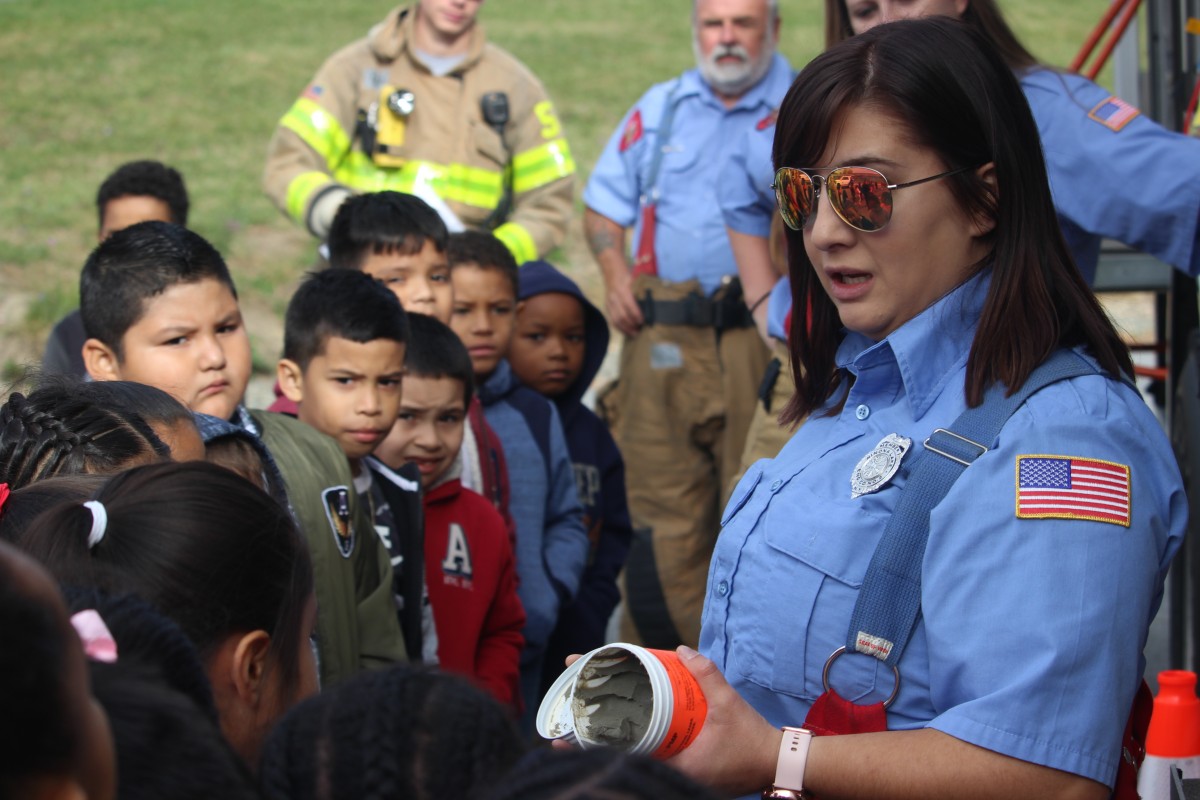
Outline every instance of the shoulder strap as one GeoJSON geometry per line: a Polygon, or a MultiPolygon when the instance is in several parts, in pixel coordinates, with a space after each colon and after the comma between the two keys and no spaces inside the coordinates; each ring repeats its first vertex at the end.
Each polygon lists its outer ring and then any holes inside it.
{"type": "Polygon", "coordinates": [[[991,386],[979,407],[966,409],[949,429],[936,429],[924,443],[924,449],[911,464],[908,479],[869,565],[850,622],[845,649],[873,656],[896,668],[920,613],[921,568],[928,538],[930,511],[943,499],[959,476],[973,461],[986,452],[1012,414],[1034,393],[1055,382],[1101,371],[1072,350],[1059,350],[1034,371],[1021,389],[1006,397],[1003,386],[991,386]]]}
{"type": "Polygon", "coordinates": [[[667,96],[656,134],[656,144],[648,173],[643,196],[643,204],[653,203],[657,202],[657,179],[665,149],[668,145],[676,107],[675,99],[682,83],[682,79],[677,79],[667,96]]]}

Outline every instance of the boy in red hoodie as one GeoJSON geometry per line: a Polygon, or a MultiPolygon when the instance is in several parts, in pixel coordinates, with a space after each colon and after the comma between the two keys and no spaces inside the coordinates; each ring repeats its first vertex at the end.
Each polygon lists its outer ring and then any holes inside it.
{"type": "Polygon", "coordinates": [[[407,462],[417,465],[425,495],[425,576],[438,637],[438,661],[442,668],[472,677],[502,702],[520,712],[519,669],[525,614],[518,596],[514,554],[503,518],[487,499],[461,486],[457,457],[463,441],[466,413],[473,394],[473,366],[465,347],[451,329],[432,317],[415,314],[409,316],[411,335],[406,356],[401,408],[393,432],[375,452],[375,457],[393,469],[407,462]]]}

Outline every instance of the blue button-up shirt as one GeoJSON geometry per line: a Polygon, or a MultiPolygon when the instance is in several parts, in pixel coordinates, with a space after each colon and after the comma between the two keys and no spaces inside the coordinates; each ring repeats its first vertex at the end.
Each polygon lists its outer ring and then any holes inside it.
{"type": "Polygon", "coordinates": [[[791,83],[792,71],[785,58],[776,54],[765,77],[728,109],[694,69],[686,72],[678,79],[653,86],[629,111],[608,142],[593,171],[584,193],[584,203],[591,209],[625,227],[634,226],[633,248],[635,252],[643,230],[639,211],[644,200],[657,200],[655,250],[661,279],[675,283],[697,278],[707,293],[716,290],[725,276],[737,274],[718,203],[718,178],[728,150],[744,131],[756,125],[778,105],[791,83]],[[676,106],[668,142],[660,142],[658,130],[668,100],[676,106]],[[655,187],[646,185],[656,148],[662,148],[663,155],[655,187]]]}
{"type": "MultiPolygon", "coordinates": [[[[933,510],[922,573],[922,615],[900,662],[901,690],[887,717],[890,729],[932,728],[993,751],[1112,784],[1123,730],[1144,665],[1141,653],[1150,621],[1159,606],[1167,565],[1182,540],[1188,511],[1171,446],[1138,393],[1124,383],[1092,375],[1054,383],[1032,396],[933,510]],[[1023,455],[1053,455],[1110,461],[1130,467],[1131,526],[1081,519],[1017,518],[1017,458],[1023,455]]],[[[738,692],[773,724],[801,724],[822,687],[822,670],[833,651],[846,642],[851,614],[867,567],[903,486],[903,471],[877,492],[851,499],[851,476],[856,464],[892,432],[912,439],[911,457],[935,428],[949,426],[963,412],[966,362],[989,282],[988,273],[976,276],[878,343],[849,332],[837,353],[838,365],[856,378],[836,415],[813,414],[774,460],[755,463],[734,491],[712,559],[700,643],[738,692]]],[[[879,702],[893,690],[892,670],[867,655],[849,654],[837,660],[830,681],[839,694],[855,702],[879,702]]]]}

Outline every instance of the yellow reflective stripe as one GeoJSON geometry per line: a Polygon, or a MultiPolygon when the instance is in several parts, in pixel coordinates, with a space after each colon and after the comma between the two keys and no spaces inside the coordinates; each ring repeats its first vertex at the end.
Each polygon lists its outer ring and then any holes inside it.
{"type": "Polygon", "coordinates": [[[400,169],[380,169],[365,154],[356,151],[351,153],[333,173],[337,181],[361,192],[373,192],[387,190],[412,193],[416,186],[422,184],[429,186],[444,200],[490,210],[498,205],[504,193],[501,173],[459,164],[444,165],[422,160],[410,160],[400,169]]]}
{"type": "Polygon", "coordinates": [[[535,189],[575,173],[575,165],[566,140],[561,138],[515,155],[513,159],[513,189],[516,194],[535,189]]]}
{"type": "Polygon", "coordinates": [[[280,125],[294,132],[307,144],[325,160],[331,170],[342,160],[351,146],[351,139],[332,115],[311,99],[300,97],[281,120],[280,125]]]}
{"type": "Polygon", "coordinates": [[[537,258],[538,253],[532,236],[527,229],[517,223],[509,222],[496,228],[493,233],[510,251],[519,265],[537,258]]]}
{"type": "Polygon", "coordinates": [[[286,199],[287,211],[290,216],[302,225],[306,224],[306,211],[309,199],[321,188],[331,183],[330,176],[323,172],[303,172],[291,180],[287,188],[286,199]]]}

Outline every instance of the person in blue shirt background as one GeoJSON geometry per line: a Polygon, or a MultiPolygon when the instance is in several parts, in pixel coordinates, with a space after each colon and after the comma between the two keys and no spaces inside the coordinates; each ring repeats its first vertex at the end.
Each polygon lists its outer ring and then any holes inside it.
{"type": "Polygon", "coordinates": [[[1059,222],[1076,263],[1089,284],[1094,282],[1102,237],[1112,238],[1151,255],[1192,276],[1200,272],[1200,140],[1165,129],[1111,92],[1076,74],[1057,71],[1040,64],[1016,38],[993,0],[826,0],[826,46],[892,20],[938,14],[957,17],[988,36],[1017,75],[1038,127],[1059,222]]]}
{"type": "Polygon", "coordinates": [[[778,417],[794,389],[787,343],[787,328],[791,315],[791,291],[786,275],[786,253],[773,190],[772,146],[775,134],[775,115],[774,111],[734,142],[721,171],[720,208],[741,281],[747,296],[768,298],[754,313],[756,327],[772,351],[772,358],[758,387],[758,400],[746,437],[738,470],[728,486],[729,492],[748,467],[761,458],[771,458],[782,449],[794,427],[779,424],[778,417]]]}
{"type": "MultiPolygon", "coordinates": [[[[1104,88],[1076,74],[1061,72],[1040,64],[1010,30],[994,0],[825,0],[827,47],[888,21],[938,14],[959,18],[982,33],[996,46],[1017,75],[1037,123],[1060,226],[1077,265],[1089,284],[1094,284],[1102,238],[1113,238],[1196,277],[1200,272],[1200,140],[1167,130],[1104,88]]],[[[748,296],[777,279],[767,260],[767,234],[774,205],[770,148],[774,126],[748,132],[735,146],[721,173],[721,207],[748,296]]],[[[743,469],[751,462],[752,441],[762,441],[752,454],[769,457],[780,440],[773,414],[760,413],[752,424],[743,469]]]]}
{"type": "Polygon", "coordinates": [[[1074,265],[1058,228],[1034,119],[1010,67],[978,31],[942,16],[881,26],[832,48],[803,71],[780,108],[776,148],[794,304],[811,308],[810,325],[793,324],[790,337],[798,385],[784,420],[809,417],[775,460],[758,462],[741,481],[725,513],[708,581],[699,652],[677,651],[708,699],[708,717],[695,742],[669,763],[723,791],[738,795],[769,785],[831,797],[1107,797],[1118,773],[1124,727],[1144,670],[1143,645],[1161,597],[1167,567],[1182,540],[1188,514],[1181,479],[1162,429],[1127,378],[1133,370],[1128,350],[1074,265]],[[932,508],[919,576],[920,613],[893,674],[857,633],[854,647],[824,676],[830,657],[847,639],[868,566],[928,437],[966,411],[1024,385],[1036,368],[1053,358],[1083,364],[1084,373],[1047,385],[1027,399],[932,508]],[[859,705],[881,702],[900,681],[882,731],[807,738],[807,761],[788,777],[775,771],[792,758],[776,725],[811,725],[814,700],[829,696],[826,679],[839,696],[859,705]],[[907,441],[907,452],[872,486],[868,466],[892,437],[907,441]],[[1042,477],[1062,471],[1071,489],[1045,500],[1042,477]]]}
{"type": "Polygon", "coordinates": [[[793,76],[787,61],[775,53],[780,22],[776,0],[694,0],[692,19],[697,68],[649,89],[621,121],[599,159],[584,193],[586,237],[604,275],[608,318],[625,335],[616,400],[615,436],[625,458],[634,538],[625,575],[622,638],[660,648],[697,642],[704,581],[725,485],[736,468],[753,408],[754,389],[767,362],[767,351],[753,330],[745,297],[732,281],[736,269],[717,203],[719,165],[730,144],[777,105],[793,76]],[[633,227],[633,259],[626,250],[626,228],[633,227]]]}

